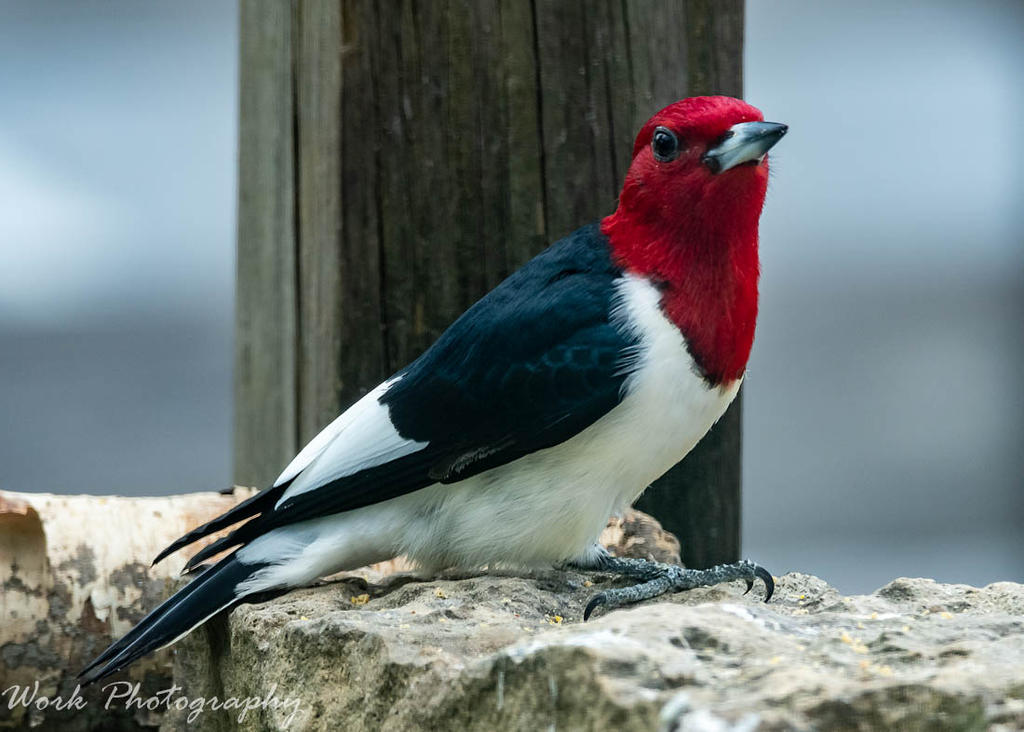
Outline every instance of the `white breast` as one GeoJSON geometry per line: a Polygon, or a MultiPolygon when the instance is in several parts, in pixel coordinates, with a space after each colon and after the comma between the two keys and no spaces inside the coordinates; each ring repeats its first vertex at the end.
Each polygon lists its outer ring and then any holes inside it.
{"type": "Polygon", "coordinates": [[[423,562],[436,565],[527,564],[556,562],[580,556],[593,544],[610,515],[627,507],[647,486],[683,458],[721,416],[740,388],[738,381],[723,387],[711,387],[701,376],[678,329],[661,312],[659,291],[646,279],[626,275],[621,281],[612,321],[638,339],[639,345],[632,353],[623,354],[623,368],[629,370],[621,403],[590,427],[568,441],[454,485],[432,487],[422,491],[424,504],[433,508],[434,525],[408,526],[401,549],[423,562]]]}

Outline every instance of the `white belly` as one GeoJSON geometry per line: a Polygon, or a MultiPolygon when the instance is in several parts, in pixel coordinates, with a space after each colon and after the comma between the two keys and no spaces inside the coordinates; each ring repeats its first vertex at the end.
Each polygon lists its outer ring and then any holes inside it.
{"type": "Polygon", "coordinates": [[[267,583],[302,584],[323,575],[404,554],[427,567],[527,566],[560,562],[582,556],[590,549],[611,515],[625,508],[651,483],[684,457],[723,413],[739,390],[739,380],[723,387],[711,387],[702,379],[678,329],[661,314],[658,291],[644,279],[627,277],[621,281],[619,305],[614,316],[620,327],[638,335],[641,346],[624,365],[630,372],[624,385],[624,398],[613,410],[570,440],[451,485],[437,485],[381,503],[297,525],[275,538],[272,534],[257,541],[260,555],[301,555],[301,561],[276,568],[267,583]]]}
{"type": "Polygon", "coordinates": [[[622,281],[620,306],[616,314],[621,326],[637,332],[642,345],[624,387],[625,397],[617,407],[580,434],[562,444],[535,453],[452,486],[434,486],[423,491],[426,505],[436,506],[436,525],[423,532],[414,532],[403,542],[402,551],[429,565],[536,564],[568,560],[582,555],[595,541],[611,515],[626,508],[651,483],[684,457],[724,412],[738,391],[739,381],[722,388],[712,387],[701,377],[678,329],[660,312],[658,291],[644,279],[628,277],[622,281]]]}

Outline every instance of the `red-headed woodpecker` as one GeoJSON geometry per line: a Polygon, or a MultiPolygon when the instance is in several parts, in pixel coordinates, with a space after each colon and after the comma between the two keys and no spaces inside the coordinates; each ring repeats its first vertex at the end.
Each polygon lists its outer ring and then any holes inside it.
{"type": "Polygon", "coordinates": [[[608,556],[596,542],[610,515],[628,506],[649,484],[682,459],[721,416],[738,391],[753,342],[758,294],[758,224],[768,181],[767,151],[787,132],[784,125],[765,122],[757,108],[727,96],[684,99],[656,113],[639,132],[616,211],[601,222],[581,228],[539,254],[464,313],[422,356],[370,392],[323,430],[289,464],[274,485],[173,543],[156,560],[213,532],[252,519],[193,556],[188,567],[233,548],[111,646],[80,674],[92,682],[179,638],[216,613],[251,595],[282,592],[330,574],[405,554],[426,569],[568,564],[623,572],[641,584],[599,593],[586,609],[585,618],[598,604],[613,607],[667,592],[736,579],[762,579],[770,598],[773,578],[750,561],[700,571],[608,556]]]}

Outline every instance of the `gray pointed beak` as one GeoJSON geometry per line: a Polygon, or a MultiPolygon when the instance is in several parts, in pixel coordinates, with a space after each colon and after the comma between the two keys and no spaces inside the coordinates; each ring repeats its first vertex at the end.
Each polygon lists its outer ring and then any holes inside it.
{"type": "Polygon", "coordinates": [[[733,125],[717,145],[709,149],[702,158],[702,162],[714,173],[721,173],[744,163],[760,161],[765,155],[788,131],[788,125],[770,122],[748,122],[733,125]]]}

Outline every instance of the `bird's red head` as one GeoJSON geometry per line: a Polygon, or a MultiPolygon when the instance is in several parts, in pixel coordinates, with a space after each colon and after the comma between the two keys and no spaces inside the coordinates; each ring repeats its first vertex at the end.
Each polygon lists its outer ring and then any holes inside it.
{"type": "Polygon", "coordinates": [[[614,255],[624,269],[656,281],[663,290],[662,308],[683,333],[690,350],[709,382],[726,384],[742,375],[752,346],[757,310],[757,282],[758,278],[757,229],[768,181],[767,152],[788,129],[783,125],[764,122],[760,110],[736,98],[717,96],[687,98],[662,109],[643,126],[636,138],[632,158],[615,213],[603,220],[602,230],[610,239],[614,255]]]}

